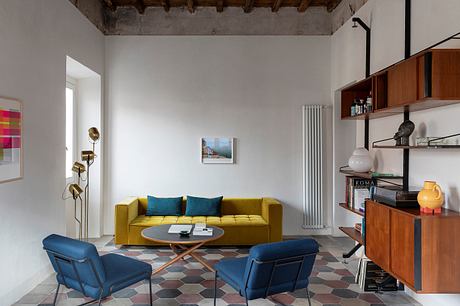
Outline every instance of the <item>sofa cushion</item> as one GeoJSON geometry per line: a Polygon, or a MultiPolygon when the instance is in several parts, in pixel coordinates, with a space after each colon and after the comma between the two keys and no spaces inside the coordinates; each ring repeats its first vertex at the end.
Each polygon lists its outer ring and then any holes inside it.
{"type": "Polygon", "coordinates": [[[182,197],[170,198],[159,198],[152,196],[147,197],[148,200],[146,216],[151,216],[165,216],[164,215],[179,216],[181,215],[182,197]]]}
{"type": "Polygon", "coordinates": [[[137,217],[131,222],[130,226],[136,226],[147,227],[164,224],[187,224],[206,223],[207,225],[224,226],[242,226],[246,225],[257,226],[266,226],[268,223],[259,215],[226,215],[221,217],[205,216],[195,216],[191,217],[187,216],[148,216],[142,215],[137,217]]]}
{"type": "Polygon", "coordinates": [[[189,196],[187,196],[186,209],[185,216],[221,216],[221,204],[223,197],[209,198],[204,198],[189,196]]]}

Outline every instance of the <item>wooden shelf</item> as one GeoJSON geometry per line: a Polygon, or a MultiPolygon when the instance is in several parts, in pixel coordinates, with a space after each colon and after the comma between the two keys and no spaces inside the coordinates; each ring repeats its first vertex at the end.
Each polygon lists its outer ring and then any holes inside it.
{"type": "Polygon", "coordinates": [[[339,229],[352,239],[359,243],[363,245],[363,242],[361,233],[356,230],[352,227],[339,227],[339,229]]]}
{"type": "Polygon", "coordinates": [[[357,172],[350,169],[339,169],[340,173],[342,173],[346,175],[369,179],[378,179],[383,180],[400,179],[404,178],[401,176],[388,176],[382,175],[384,176],[373,175],[373,172],[357,172]]]}
{"type": "Polygon", "coordinates": [[[361,216],[364,216],[364,212],[362,212],[356,209],[352,208],[351,208],[345,203],[339,203],[339,206],[349,211],[361,216]]]}
{"type": "Polygon", "coordinates": [[[371,147],[381,149],[429,149],[427,150],[436,149],[460,149],[460,145],[433,145],[429,146],[425,145],[416,146],[418,145],[408,146],[404,146],[378,145],[374,145],[371,147]]]}

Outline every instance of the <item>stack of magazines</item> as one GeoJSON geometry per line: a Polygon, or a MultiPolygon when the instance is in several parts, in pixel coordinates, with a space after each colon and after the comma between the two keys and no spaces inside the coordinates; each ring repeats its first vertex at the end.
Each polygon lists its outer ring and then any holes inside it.
{"type": "Polygon", "coordinates": [[[396,279],[392,277],[386,272],[365,256],[359,259],[358,271],[356,275],[355,280],[364,291],[379,291],[378,284],[380,283],[388,277],[392,278],[388,282],[380,288],[380,291],[394,291],[398,290],[397,281],[396,279]]]}
{"type": "Polygon", "coordinates": [[[211,228],[207,228],[205,223],[198,223],[194,225],[193,235],[196,236],[212,236],[213,234],[213,229],[211,228]]]}

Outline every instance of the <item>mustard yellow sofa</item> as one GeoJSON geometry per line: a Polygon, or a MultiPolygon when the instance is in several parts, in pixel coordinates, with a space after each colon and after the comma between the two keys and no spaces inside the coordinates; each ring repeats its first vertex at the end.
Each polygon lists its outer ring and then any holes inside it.
{"type": "MultiPolygon", "coordinates": [[[[198,216],[194,217],[182,216],[146,216],[147,201],[146,197],[131,197],[115,205],[115,244],[124,245],[152,245],[156,243],[145,239],[140,235],[143,229],[154,226],[164,224],[186,224],[205,223],[209,225],[214,225],[223,228],[225,231],[225,236],[209,244],[220,245],[253,245],[261,243],[282,241],[282,216],[283,210],[280,202],[272,198],[224,198],[222,201],[222,217],[210,217],[198,216]]],[[[183,211],[185,211],[186,202],[184,198],[183,203],[183,211]]]]}

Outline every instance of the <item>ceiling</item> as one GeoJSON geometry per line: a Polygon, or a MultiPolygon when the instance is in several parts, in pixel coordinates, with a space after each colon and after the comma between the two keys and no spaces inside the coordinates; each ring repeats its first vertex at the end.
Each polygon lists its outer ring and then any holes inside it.
{"type": "Polygon", "coordinates": [[[282,7],[296,7],[298,12],[303,13],[310,7],[317,6],[326,7],[329,12],[333,11],[342,0],[100,0],[107,8],[114,11],[119,7],[125,7],[130,6],[136,8],[140,14],[144,14],[146,7],[163,7],[167,13],[171,7],[185,7],[191,13],[193,13],[197,7],[215,7],[217,12],[223,12],[226,7],[241,7],[245,13],[250,13],[253,9],[258,7],[271,8],[272,12],[277,12],[282,7]]]}

